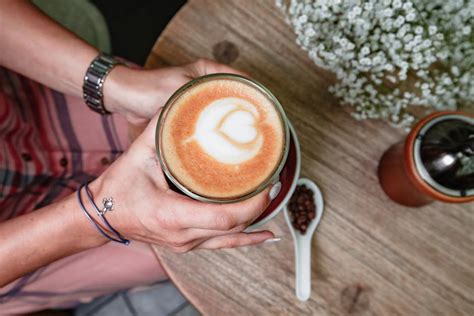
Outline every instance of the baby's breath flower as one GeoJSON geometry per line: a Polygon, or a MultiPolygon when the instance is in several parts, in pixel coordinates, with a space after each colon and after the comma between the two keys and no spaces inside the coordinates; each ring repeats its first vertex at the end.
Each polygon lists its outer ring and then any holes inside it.
{"type": "Polygon", "coordinates": [[[474,27],[474,0],[334,0],[276,0],[277,6],[284,10],[288,22],[293,28],[297,36],[297,43],[308,52],[309,58],[317,65],[334,72],[339,81],[328,89],[344,103],[354,107],[353,115],[357,120],[372,119],[383,119],[398,127],[406,129],[414,122],[414,118],[409,112],[409,106],[422,106],[437,110],[455,109],[460,105],[472,107],[474,103],[474,39],[472,31],[474,27]]]}

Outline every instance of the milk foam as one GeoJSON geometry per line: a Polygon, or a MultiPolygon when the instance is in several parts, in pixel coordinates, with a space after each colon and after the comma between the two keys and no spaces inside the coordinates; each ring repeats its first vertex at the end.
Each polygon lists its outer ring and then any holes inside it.
{"type": "Polygon", "coordinates": [[[285,147],[285,129],[278,110],[271,99],[264,93],[250,84],[229,78],[221,79],[214,78],[194,85],[178,97],[169,109],[165,118],[161,135],[161,145],[162,155],[170,173],[184,187],[198,195],[215,199],[231,199],[245,195],[253,191],[273,175],[281,160],[285,147]]]}
{"type": "Polygon", "coordinates": [[[259,118],[259,113],[255,105],[243,99],[231,97],[216,100],[206,106],[199,116],[193,137],[206,153],[221,163],[232,164],[239,164],[256,156],[261,148],[263,143],[263,137],[256,125],[259,118]]]}

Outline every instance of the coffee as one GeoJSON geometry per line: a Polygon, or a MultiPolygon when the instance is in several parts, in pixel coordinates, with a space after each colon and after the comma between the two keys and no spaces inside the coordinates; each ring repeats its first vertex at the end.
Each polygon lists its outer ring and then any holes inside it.
{"type": "Polygon", "coordinates": [[[168,171],[177,181],[189,191],[209,199],[235,199],[253,192],[274,175],[284,157],[286,142],[285,122],[280,111],[272,99],[262,89],[243,78],[231,76],[209,78],[190,86],[172,100],[160,122],[162,126],[161,136],[160,153],[168,171]]]}

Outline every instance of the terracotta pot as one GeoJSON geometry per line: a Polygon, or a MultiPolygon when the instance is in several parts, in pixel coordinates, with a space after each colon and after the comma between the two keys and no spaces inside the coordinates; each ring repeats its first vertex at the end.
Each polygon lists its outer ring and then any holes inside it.
{"type": "Polygon", "coordinates": [[[449,203],[462,203],[474,201],[474,194],[470,190],[468,194],[461,190],[459,194],[454,190],[447,189],[429,177],[429,173],[421,166],[420,153],[420,138],[427,132],[434,121],[443,121],[439,118],[444,117],[451,119],[461,116],[472,122],[474,116],[470,114],[458,112],[437,112],[423,119],[415,126],[407,137],[406,140],[393,145],[385,152],[380,161],[378,169],[378,173],[380,184],[387,195],[396,202],[403,205],[415,207],[426,205],[436,200],[449,203]]]}

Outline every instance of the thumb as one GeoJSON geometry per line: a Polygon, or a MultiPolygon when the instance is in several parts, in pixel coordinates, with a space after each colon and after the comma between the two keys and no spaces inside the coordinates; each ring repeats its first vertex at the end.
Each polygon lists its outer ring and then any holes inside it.
{"type": "Polygon", "coordinates": [[[133,127],[136,134],[141,129],[143,130],[139,136],[135,139],[139,142],[144,143],[149,146],[155,146],[155,137],[158,120],[160,116],[161,110],[155,114],[155,115],[148,123],[145,128],[142,124],[142,126],[135,126],[133,127]]]}
{"type": "Polygon", "coordinates": [[[195,78],[210,74],[217,73],[228,73],[235,74],[247,77],[251,77],[246,73],[241,71],[227,65],[218,63],[214,61],[207,59],[200,59],[195,62],[188,65],[188,69],[190,70],[190,77],[195,78]]]}

